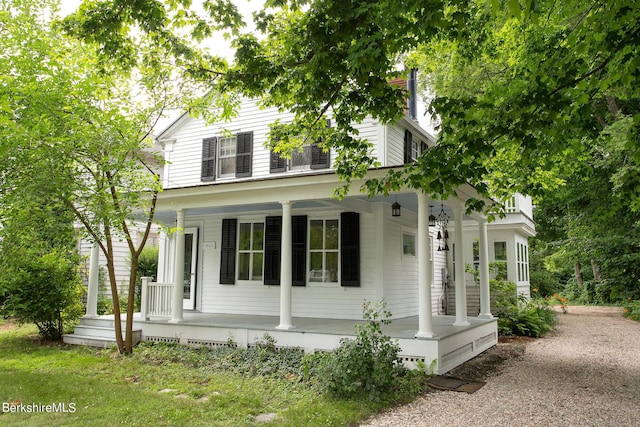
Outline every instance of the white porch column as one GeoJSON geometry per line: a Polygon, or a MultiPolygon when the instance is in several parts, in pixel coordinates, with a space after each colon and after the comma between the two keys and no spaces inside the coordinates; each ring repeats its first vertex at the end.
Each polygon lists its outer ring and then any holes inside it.
{"type": "Polygon", "coordinates": [[[185,217],[184,210],[180,209],[177,212],[177,228],[175,233],[174,286],[173,293],[172,316],[170,323],[180,323],[183,319],[184,268],[185,242],[184,232],[185,222],[185,217]]]}
{"type": "Polygon", "coordinates": [[[478,220],[479,230],[479,268],[480,290],[480,311],[479,318],[492,319],[493,317],[491,313],[490,300],[489,271],[488,243],[487,230],[487,224],[486,220],[478,220]]]}
{"type": "Polygon", "coordinates": [[[463,207],[458,205],[453,208],[455,221],[455,295],[456,319],[453,326],[468,326],[467,313],[466,285],[465,274],[465,269],[463,241],[463,207]]]}
{"type": "Polygon", "coordinates": [[[282,216],[281,251],[280,274],[280,323],[275,329],[287,330],[293,328],[291,311],[292,299],[291,295],[292,289],[292,221],[291,208],[292,204],[289,200],[281,203],[283,209],[282,216]]]}
{"type": "Polygon", "coordinates": [[[416,338],[429,338],[433,337],[432,307],[431,296],[432,274],[431,269],[431,265],[429,260],[431,251],[430,244],[428,217],[428,203],[427,196],[422,193],[418,193],[418,276],[419,282],[418,307],[419,327],[418,331],[415,335],[416,338]]]}
{"type": "Polygon", "coordinates": [[[97,316],[97,304],[99,288],[99,245],[95,242],[92,247],[90,258],[90,265],[87,292],[87,304],[85,317],[93,318],[97,316]]]}

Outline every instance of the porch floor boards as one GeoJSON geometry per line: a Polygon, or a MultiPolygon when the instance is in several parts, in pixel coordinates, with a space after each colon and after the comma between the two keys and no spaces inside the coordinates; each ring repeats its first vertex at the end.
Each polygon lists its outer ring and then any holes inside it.
{"type": "MultiPolygon", "coordinates": [[[[219,314],[184,311],[183,321],[176,325],[205,327],[238,328],[253,330],[264,330],[281,331],[276,328],[279,323],[279,316],[254,315],[219,314]]],[[[300,333],[312,333],[347,336],[355,336],[355,324],[364,324],[365,320],[311,318],[303,317],[293,317],[293,324],[295,328],[288,331],[300,333]]],[[[453,326],[456,316],[433,316],[433,327],[434,337],[425,340],[440,340],[495,320],[482,319],[473,317],[468,318],[469,326],[453,326]]],[[[383,325],[383,332],[392,338],[405,339],[414,339],[418,329],[418,315],[405,318],[394,319],[390,325],[383,325]]],[[[151,317],[146,323],[160,324],[169,322],[168,318],[151,317]]],[[[142,322],[141,318],[135,318],[135,322],[142,322]]]]}

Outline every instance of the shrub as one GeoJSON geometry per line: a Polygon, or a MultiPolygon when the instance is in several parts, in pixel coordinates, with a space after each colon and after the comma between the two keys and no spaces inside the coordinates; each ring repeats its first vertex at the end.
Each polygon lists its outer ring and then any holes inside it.
{"type": "Polygon", "coordinates": [[[498,332],[502,335],[517,335],[534,337],[538,337],[552,329],[555,324],[555,312],[551,310],[547,301],[539,298],[528,300],[525,297],[516,295],[516,287],[514,283],[493,280],[491,284],[491,288],[496,307],[496,315],[498,318],[498,332]]]}
{"type": "Polygon", "coordinates": [[[640,322],[640,300],[635,300],[629,299],[622,304],[623,308],[623,312],[624,316],[633,320],[640,322]]]}
{"type": "Polygon", "coordinates": [[[18,317],[21,323],[34,323],[37,327],[40,335],[43,339],[50,340],[60,339],[66,328],[72,325],[82,314],[81,297],[83,290],[79,277],[77,256],[63,249],[54,249],[43,255],[38,255],[28,250],[20,257],[19,261],[15,261],[10,275],[5,274],[3,283],[4,293],[4,302],[0,310],[4,316],[13,315],[18,317]]]}
{"type": "MultiPolygon", "coordinates": [[[[138,266],[135,289],[135,308],[139,310],[140,304],[142,283],[141,280],[142,277],[152,277],[155,281],[157,274],[158,267],[159,247],[157,246],[145,246],[140,254],[138,258],[138,266]]],[[[124,295],[126,295],[125,291],[124,295]]]]}
{"type": "Polygon", "coordinates": [[[338,397],[366,397],[373,401],[398,398],[403,387],[409,385],[407,370],[402,364],[398,356],[400,346],[390,338],[382,333],[382,325],[390,323],[391,313],[385,309],[385,302],[374,303],[366,302],[363,306],[363,317],[366,323],[356,325],[356,339],[341,339],[340,347],[331,352],[305,356],[303,369],[306,377],[315,379],[321,388],[338,397]]]}

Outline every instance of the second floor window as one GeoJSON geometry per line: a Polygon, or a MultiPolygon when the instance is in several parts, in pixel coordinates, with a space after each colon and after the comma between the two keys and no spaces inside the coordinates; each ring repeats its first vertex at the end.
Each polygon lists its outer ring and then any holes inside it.
{"type": "Polygon", "coordinates": [[[293,152],[291,157],[290,164],[290,169],[298,168],[302,168],[306,166],[310,166],[311,162],[311,145],[306,145],[293,152]]]}
{"type": "Polygon", "coordinates": [[[219,138],[219,154],[218,177],[225,177],[234,176],[236,171],[236,137],[227,137],[223,138],[219,138]]]}
{"type": "Polygon", "coordinates": [[[250,177],[252,173],[252,162],[253,132],[242,132],[232,136],[204,138],[202,142],[202,150],[201,181],[212,181],[217,178],[240,177],[250,177]]]}

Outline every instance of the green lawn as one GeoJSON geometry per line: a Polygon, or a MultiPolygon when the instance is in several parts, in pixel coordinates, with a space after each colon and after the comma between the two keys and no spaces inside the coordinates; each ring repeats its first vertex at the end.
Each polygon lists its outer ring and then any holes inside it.
{"type": "Polygon", "coordinates": [[[171,357],[163,358],[162,354],[150,359],[120,356],[113,350],[101,350],[52,344],[41,344],[35,339],[36,329],[31,326],[13,327],[5,322],[0,322],[0,404],[6,409],[11,402],[18,409],[21,404],[24,412],[0,412],[0,426],[201,426],[249,426],[254,425],[303,426],[342,426],[352,424],[381,408],[376,405],[361,401],[336,400],[321,394],[294,378],[288,380],[237,374],[173,361],[171,357]],[[34,411],[38,406],[65,404],[67,412],[46,413],[34,411]],[[276,418],[270,422],[256,422],[256,415],[276,413],[276,418]]]}

